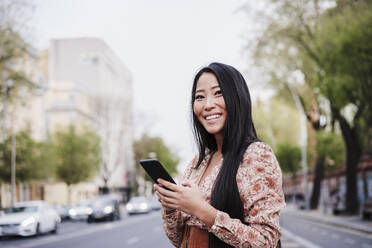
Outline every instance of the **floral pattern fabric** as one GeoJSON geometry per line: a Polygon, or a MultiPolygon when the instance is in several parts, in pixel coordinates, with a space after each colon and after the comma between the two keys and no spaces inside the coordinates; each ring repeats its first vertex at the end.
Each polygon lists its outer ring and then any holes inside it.
{"type": "MultiPolygon", "coordinates": [[[[266,144],[262,142],[255,142],[248,147],[244,155],[238,170],[236,178],[239,192],[244,206],[244,224],[238,219],[231,218],[226,212],[218,211],[213,227],[209,228],[194,216],[190,215],[178,210],[174,210],[170,212],[163,211],[163,225],[166,234],[175,247],[180,247],[184,228],[185,225],[195,226],[212,233],[226,243],[234,247],[276,247],[278,241],[281,235],[279,224],[279,217],[280,209],[285,208],[284,196],[282,186],[282,175],[281,170],[272,149],[266,144]]],[[[210,156],[208,153],[205,158],[197,169],[195,167],[199,158],[195,157],[188,167],[180,183],[189,182],[199,185],[199,188],[205,200],[209,203],[214,183],[222,165],[222,161],[212,169],[210,174],[206,176],[202,182],[199,182],[208,164],[210,156]]]]}

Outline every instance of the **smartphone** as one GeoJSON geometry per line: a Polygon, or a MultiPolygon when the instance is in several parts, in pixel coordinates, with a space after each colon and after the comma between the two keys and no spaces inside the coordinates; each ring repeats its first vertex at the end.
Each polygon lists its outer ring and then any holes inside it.
{"type": "Polygon", "coordinates": [[[173,179],[162,165],[157,159],[147,159],[143,160],[139,160],[141,165],[147,173],[152,179],[155,183],[159,183],[158,182],[157,180],[160,178],[162,179],[170,182],[176,184],[174,180],[173,179]]]}

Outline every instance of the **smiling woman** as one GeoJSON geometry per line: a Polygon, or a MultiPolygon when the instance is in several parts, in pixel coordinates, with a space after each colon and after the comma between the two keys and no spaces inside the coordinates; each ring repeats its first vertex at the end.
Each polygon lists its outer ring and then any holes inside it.
{"type": "Polygon", "coordinates": [[[187,168],[180,185],[176,185],[160,179],[154,186],[163,208],[164,225],[167,236],[176,247],[200,248],[239,247],[280,247],[280,241],[279,212],[285,205],[282,187],[282,178],[281,171],[272,149],[266,144],[258,139],[252,119],[250,95],[245,81],[241,74],[233,67],[219,63],[213,63],[199,71],[195,77],[191,96],[192,117],[195,137],[199,152],[187,168]]]}

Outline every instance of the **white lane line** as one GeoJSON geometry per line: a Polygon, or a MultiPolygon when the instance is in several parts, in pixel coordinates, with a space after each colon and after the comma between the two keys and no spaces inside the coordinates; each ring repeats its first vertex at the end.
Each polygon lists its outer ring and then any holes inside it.
{"type": "Polygon", "coordinates": [[[34,242],[30,243],[26,243],[21,245],[17,245],[17,248],[27,248],[36,247],[47,244],[65,240],[71,239],[85,235],[87,235],[105,230],[113,229],[114,228],[121,227],[134,224],[145,220],[155,218],[159,218],[160,214],[149,214],[151,215],[146,215],[142,217],[132,218],[127,219],[124,221],[116,223],[108,223],[112,225],[108,225],[104,226],[99,225],[79,231],[71,233],[66,234],[62,236],[47,237],[46,239],[36,240],[34,242]]]}
{"type": "Polygon", "coordinates": [[[128,239],[126,243],[129,245],[131,245],[138,242],[139,240],[140,239],[136,236],[133,237],[129,239],[128,239]]]}
{"type": "Polygon", "coordinates": [[[334,239],[338,239],[337,240],[341,237],[337,234],[333,234],[330,236],[334,239]]]}
{"type": "Polygon", "coordinates": [[[293,248],[300,247],[300,244],[293,242],[282,242],[282,247],[289,248],[293,248]]]}
{"type": "Polygon", "coordinates": [[[309,248],[321,248],[321,246],[319,246],[297,235],[296,235],[289,231],[283,228],[281,228],[283,235],[287,236],[292,239],[304,246],[304,247],[309,248]]]}
{"type": "Polygon", "coordinates": [[[345,238],[344,240],[347,244],[351,244],[351,245],[355,244],[355,241],[354,240],[349,238],[345,238]]]}

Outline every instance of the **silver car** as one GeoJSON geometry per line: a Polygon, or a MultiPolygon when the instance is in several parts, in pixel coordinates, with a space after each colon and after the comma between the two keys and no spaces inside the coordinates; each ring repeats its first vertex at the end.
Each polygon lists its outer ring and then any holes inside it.
{"type": "Polygon", "coordinates": [[[148,213],[152,210],[151,206],[149,202],[145,197],[141,196],[137,197],[134,197],[127,203],[126,208],[127,211],[130,215],[138,213],[148,213]]]}
{"type": "Polygon", "coordinates": [[[46,202],[42,201],[30,201],[26,202],[20,202],[9,208],[5,209],[4,213],[0,217],[0,236],[30,236],[48,232],[56,233],[58,228],[58,223],[60,222],[60,218],[57,212],[50,206],[46,202]]]}

